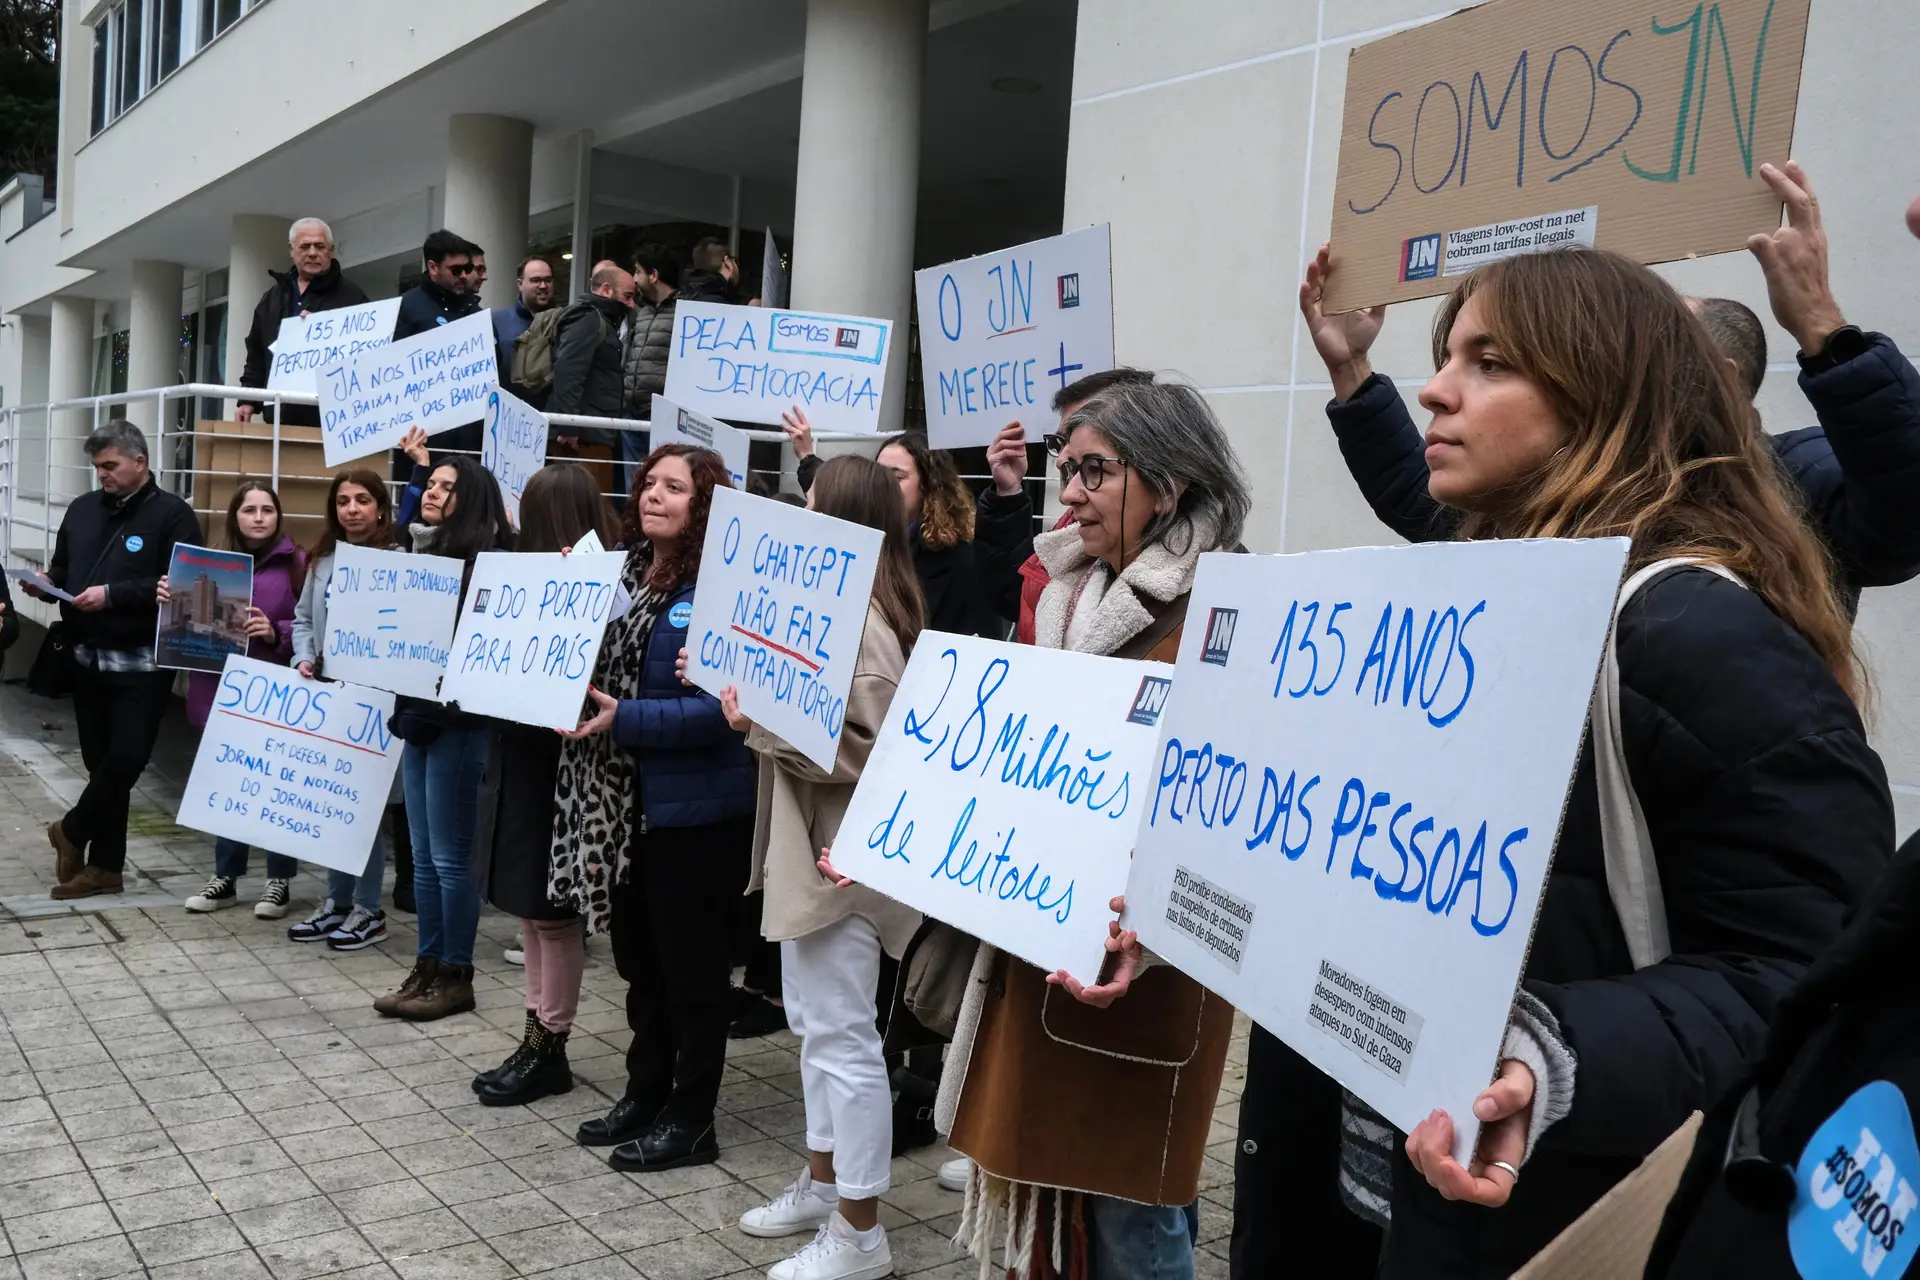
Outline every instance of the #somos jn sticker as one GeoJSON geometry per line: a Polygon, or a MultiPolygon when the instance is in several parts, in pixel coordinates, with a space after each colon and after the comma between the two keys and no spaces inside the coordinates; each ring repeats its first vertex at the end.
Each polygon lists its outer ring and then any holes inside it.
{"type": "Polygon", "coordinates": [[[692,620],[693,608],[691,601],[681,601],[672,606],[668,615],[671,625],[678,628],[686,628],[692,620]]]}
{"type": "Polygon", "coordinates": [[[1796,1196],[1787,1225],[1793,1263],[1804,1280],[1897,1280],[1906,1275],[1920,1241],[1908,1229],[1910,1215],[1920,1202],[1913,1183],[1920,1180],[1920,1151],[1906,1099],[1900,1089],[1888,1081],[1874,1081],[1858,1090],[1819,1127],[1803,1152],[1796,1171],[1796,1196]]]}

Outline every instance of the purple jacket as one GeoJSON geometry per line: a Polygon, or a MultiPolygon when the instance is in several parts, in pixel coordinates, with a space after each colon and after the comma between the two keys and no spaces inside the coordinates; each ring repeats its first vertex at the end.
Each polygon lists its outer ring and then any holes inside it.
{"type": "MultiPolygon", "coordinates": [[[[269,553],[255,559],[252,604],[264,612],[276,629],[273,640],[257,638],[250,641],[247,656],[260,661],[285,665],[291,659],[293,615],[305,574],[306,555],[284,534],[269,553]]],[[[219,677],[215,672],[194,672],[189,675],[187,706],[190,723],[197,728],[205,725],[219,677]]]]}

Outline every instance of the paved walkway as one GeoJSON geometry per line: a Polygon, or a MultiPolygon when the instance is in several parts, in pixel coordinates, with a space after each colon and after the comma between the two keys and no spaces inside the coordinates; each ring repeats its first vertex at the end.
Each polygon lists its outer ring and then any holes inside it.
{"type": "MultiPolygon", "coordinates": [[[[623,1084],[624,994],[603,939],[591,945],[579,1020],[570,1045],[576,1090],[525,1109],[477,1106],[468,1081],[510,1051],[523,1020],[520,972],[500,959],[514,924],[490,909],[481,921],[476,1013],[419,1025],[379,1018],[369,1006],[410,967],[416,937],[411,917],[391,912],[388,942],[347,956],[286,941],[283,922],[255,921],[249,909],[261,868],[242,883],[242,906],[204,917],[180,909],[211,870],[211,839],[171,823],[191,757],[191,732],[173,722],[134,801],[126,894],[73,907],[46,898],[53,860],[43,832],[83,784],[67,705],[0,686],[0,1280],[98,1280],[127,1274],[160,1280],[349,1277],[468,1280],[538,1275],[570,1280],[642,1276],[657,1280],[756,1276],[803,1241],[755,1241],[734,1228],[739,1213],[779,1192],[804,1164],[796,1037],[731,1042],[718,1126],[724,1153],[716,1165],[639,1177],[614,1172],[571,1137],[580,1119],[606,1111],[623,1084]]],[[[950,1248],[960,1200],[932,1180],[943,1146],[897,1159],[883,1209],[899,1276],[959,1280],[978,1268],[950,1248]]],[[[1202,1198],[1202,1277],[1225,1277],[1233,1119],[1246,1046],[1238,1039],[1217,1116],[1202,1198]]],[[[322,891],[322,881],[305,870],[293,886],[297,920],[322,891]]]]}

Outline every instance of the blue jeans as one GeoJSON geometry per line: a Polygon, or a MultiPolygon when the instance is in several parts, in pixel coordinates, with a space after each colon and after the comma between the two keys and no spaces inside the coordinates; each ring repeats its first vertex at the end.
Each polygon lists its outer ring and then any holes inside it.
{"type": "MultiPolygon", "coordinates": [[[[215,874],[237,880],[246,873],[250,852],[248,845],[221,836],[215,843],[215,874]]],[[[269,878],[290,880],[297,874],[298,862],[292,856],[268,852],[266,856],[266,873],[269,878]]]]}
{"type": "Polygon", "coordinates": [[[1106,1196],[1088,1195],[1085,1200],[1095,1276],[1127,1277],[1131,1280],[1194,1280],[1194,1237],[1190,1228],[1188,1207],[1146,1205],[1106,1196]]]}
{"type": "Polygon", "coordinates": [[[350,902],[371,912],[380,911],[382,884],[386,858],[385,838],[376,824],[366,866],[362,873],[356,876],[352,873],[329,869],[327,895],[335,904],[343,907],[350,902]]]}
{"type": "Polygon", "coordinates": [[[487,736],[481,728],[450,727],[425,746],[409,743],[402,758],[402,774],[411,839],[419,936],[418,954],[458,968],[470,966],[480,910],[479,895],[471,880],[469,866],[478,787],[485,763],[487,736]]]}

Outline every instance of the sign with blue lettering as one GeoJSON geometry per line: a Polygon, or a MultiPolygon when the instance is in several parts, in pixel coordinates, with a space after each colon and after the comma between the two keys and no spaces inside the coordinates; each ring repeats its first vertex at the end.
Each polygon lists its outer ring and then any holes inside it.
{"type": "Polygon", "coordinates": [[[367,350],[390,345],[400,303],[397,297],[355,306],[283,318],[276,340],[269,346],[272,356],[267,389],[316,393],[319,371],[347,360],[367,350]]]}
{"type": "Polygon", "coordinates": [[[320,671],[329,679],[345,680],[402,695],[437,701],[460,603],[464,565],[460,559],[363,548],[340,542],[336,547],[332,575],[327,585],[327,626],[322,638],[320,671]]]}
{"type": "Polygon", "coordinates": [[[1057,391],[1079,378],[1114,367],[1109,226],[1102,224],[915,273],[922,370],[930,441],[936,449],[986,445],[1009,423],[1022,423],[1029,441],[1037,441],[1058,422],[1050,402],[1057,391]]]}
{"type": "Polygon", "coordinates": [[[497,480],[510,521],[517,530],[519,523],[519,504],[527,482],[545,463],[548,424],[544,415],[504,389],[496,387],[488,394],[482,441],[482,464],[497,480]]]}
{"type": "Polygon", "coordinates": [[[395,446],[416,425],[430,434],[483,419],[489,394],[498,384],[497,358],[490,313],[483,311],[382,347],[371,348],[323,368],[318,387],[325,466],[332,468],[395,446]]]}
{"type": "Polygon", "coordinates": [[[1201,558],[1149,785],[1128,886],[1126,921],[1149,947],[1233,1003],[1407,1132],[1437,1107],[1450,1113],[1463,1161],[1477,1131],[1470,1104],[1493,1076],[1580,745],[1628,545],[1627,539],[1435,544],[1269,556],[1212,554],[1201,558]]]}
{"type": "Polygon", "coordinates": [[[1909,1272],[1920,1238],[1909,1229],[1909,1219],[1920,1202],[1920,1150],[1906,1098],[1898,1086],[1882,1079],[1861,1087],[1820,1126],[1804,1150],[1796,1170],[1796,1196],[1788,1217],[1789,1245],[1795,1268],[1805,1280],[1897,1280],[1909,1272]]]}
{"type": "Polygon", "coordinates": [[[233,655],[222,671],[176,819],[179,825],[355,875],[364,870],[404,745],[386,728],[395,702],[392,694],[353,684],[305,679],[289,668],[233,655]]]}
{"type": "Polygon", "coordinates": [[[880,531],[732,489],[715,489],[702,553],[700,581],[687,634],[687,679],[715,695],[735,686],[743,713],[829,771],[835,767],[848,697],[864,631],[882,535],[880,531]]]}
{"type": "Polygon", "coordinates": [[[484,552],[475,559],[439,696],[464,711],[536,726],[570,730],[579,724],[605,627],[612,615],[626,558],[625,552],[571,553],[484,552]]]}
{"type": "Polygon", "coordinates": [[[832,849],[836,870],[1051,972],[1062,969],[1091,985],[1104,962],[1111,899],[1124,891],[1140,811],[1151,795],[1157,730],[1139,711],[1165,706],[1167,666],[928,631],[917,642],[832,849]]]}
{"type": "Polygon", "coordinates": [[[787,408],[798,404],[817,431],[876,432],[891,342],[891,323],[881,319],[682,301],[677,308],[664,393],[675,403],[715,417],[776,425],[787,408]]]}
{"type": "Polygon", "coordinates": [[[676,404],[665,396],[655,394],[652,399],[651,418],[651,444],[655,447],[668,443],[686,444],[710,450],[720,455],[734,487],[745,490],[747,480],[751,440],[745,433],[724,423],[676,404]]]}

